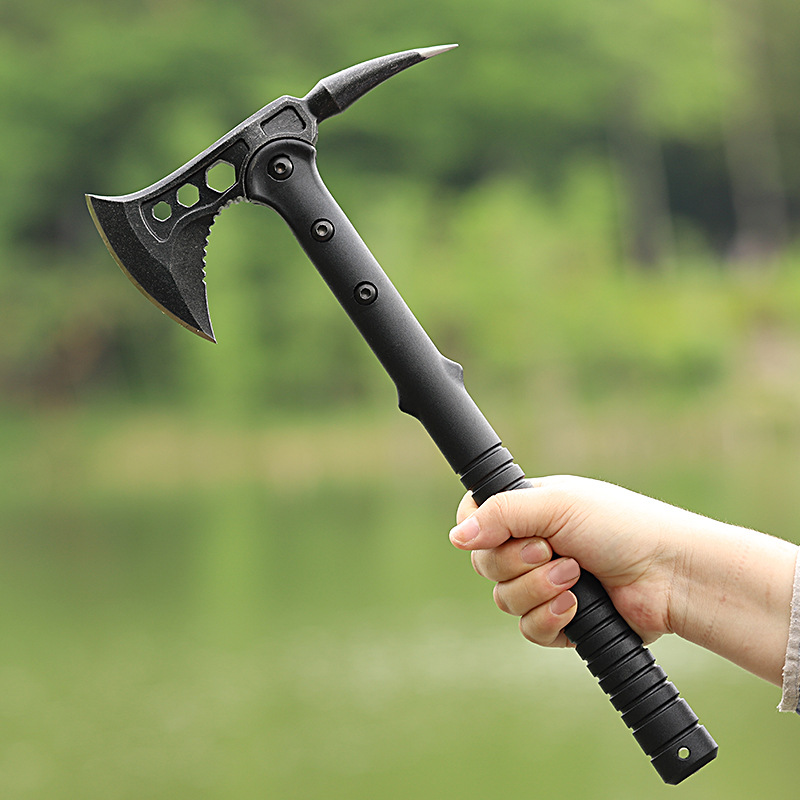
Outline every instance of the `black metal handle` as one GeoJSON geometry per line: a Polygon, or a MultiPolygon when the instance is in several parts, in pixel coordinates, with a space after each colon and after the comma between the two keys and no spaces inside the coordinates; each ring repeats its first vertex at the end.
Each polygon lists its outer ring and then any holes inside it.
{"type": "MultiPolygon", "coordinates": [[[[527,487],[525,476],[465,389],[461,367],[439,352],[328,191],[317,172],[314,147],[302,141],[287,139],[266,145],[254,155],[247,169],[246,188],[248,199],[272,206],[283,216],[316,267],[397,386],[401,410],[418,418],[479,505],[498,492],[527,487]]],[[[718,747],[638,637],[618,613],[600,583],[585,571],[573,589],[578,599],[578,612],[566,629],[568,635],[664,781],[676,785],[715,757],[718,747]]]]}

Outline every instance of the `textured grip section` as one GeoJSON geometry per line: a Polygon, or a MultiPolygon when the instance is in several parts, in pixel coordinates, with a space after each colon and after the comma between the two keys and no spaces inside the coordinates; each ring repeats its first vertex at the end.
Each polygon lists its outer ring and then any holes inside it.
{"type": "Polygon", "coordinates": [[[623,719],[663,780],[669,784],[677,784],[712,760],[717,754],[717,745],[652,656],[616,610],[602,586],[591,574],[584,572],[572,590],[578,599],[578,610],[574,619],[564,630],[612,703],[621,713],[623,719]]]}

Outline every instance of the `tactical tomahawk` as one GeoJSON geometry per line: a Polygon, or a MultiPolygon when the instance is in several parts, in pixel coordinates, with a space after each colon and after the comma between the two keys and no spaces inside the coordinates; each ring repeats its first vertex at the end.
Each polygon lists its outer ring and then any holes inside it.
{"type": "MultiPolygon", "coordinates": [[[[450,49],[455,45],[412,50],[371,60],[321,80],[303,100],[285,95],[264,107],[177,171],[142,191],[119,197],[86,196],[90,213],[112,256],[140,290],[167,314],[205,339],[214,340],[207,304],[204,266],[207,240],[214,218],[228,204],[243,199],[275,208],[287,223],[336,297],[397,386],[401,410],[418,418],[479,505],[496,493],[528,486],[525,476],[464,388],[461,366],[440,354],[322,182],[315,164],[318,123],[342,111],[375,86],[404,69],[450,49]],[[222,162],[232,174],[227,189],[208,179],[209,173],[222,162]]],[[[717,745],[640,640],[617,612],[598,580],[584,571],[572,590],[578,598],[578,612],[565,631],[665,783],[677,784],[716,757],[717,745]]]]}

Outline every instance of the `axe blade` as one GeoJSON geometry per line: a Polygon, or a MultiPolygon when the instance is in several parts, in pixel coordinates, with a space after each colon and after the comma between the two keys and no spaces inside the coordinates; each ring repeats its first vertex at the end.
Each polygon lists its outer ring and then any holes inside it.
{"type": "Polygon", "coordinates": [[[215,341],[208,310],[204,267],[206,243],[213,217],[202,216],[184,226],[175,242],[160,241],[150,233],[141,218],[141,206],[139,202],[113,197],[86,195],[87,205],[96,226],[109,251],[123,272],[146,297],[170,317],[207,340],[215,341]]]}
{"type": "MultiPolygon", "coordinates": [[[[123,271],[149,300],[180,324],[208,340],[215,341],[208,309],[205,280],[205,251],[212,223],[223,208],[244,198],[244,167],[251,150],[252,130],[261,120],[287,104],[276,101],[231,131],[202,153],[174,172],[149,187],[128,195],[113,197],[86,194],[86,200],[91,216],[108,249],[123,271]]],[[[307,125],[297,115],[297,126],[307,125]]]]}
{"type": "Polygon", "coordinates": [[[208,308],[205,279],[205,254],[211,227],[216,216],[227,206],[245,198],[244,179],[245,165],[255,145],[268,138],[266,128],[269,123],[282,132],[311,135],[316,133],[298,102],[288,98],[280,98],[262,109],[225,135],[206,150],[163,179],[138,192],[117,197],[86,194],[90,214],[106,246],[122,270],[145,296],[166,314],[206,340],[215,341],[208,308]]]}

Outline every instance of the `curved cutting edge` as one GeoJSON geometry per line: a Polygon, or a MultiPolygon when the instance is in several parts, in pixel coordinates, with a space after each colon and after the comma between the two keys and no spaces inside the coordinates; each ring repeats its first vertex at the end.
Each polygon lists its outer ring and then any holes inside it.
{"type": "Polygon", "coordinates": [[[181,248],[170,247],[168,243],[156,243],[148,249],[135,231],[142,223],[138,202],[114,198],[86,195],[87,205],[96,226],[108,249],[122,270],[142,293],[166,314],[188,329],[210,341],[216,342],[208,311],[204,268],[204,250],[214,215],[204,215],[188,223],[180,233],[181,248]]]}

